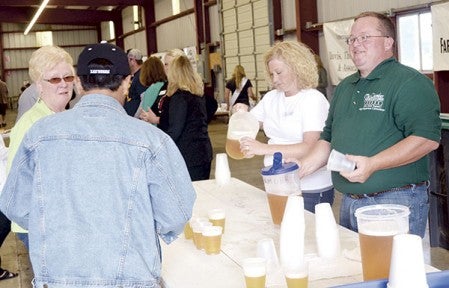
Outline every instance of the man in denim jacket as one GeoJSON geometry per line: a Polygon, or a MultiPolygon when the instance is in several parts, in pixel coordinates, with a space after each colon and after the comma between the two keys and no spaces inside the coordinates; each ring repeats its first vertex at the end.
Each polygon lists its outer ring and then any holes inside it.
{"type": "Polygon", "coordinates": [[[195,195],[183,158],[171,138],[150,124],[128,116],[123,107],[130,79],[127,55],[115,45],[103,43],[87,46],[79,56],[77,71],[76,87],[83,96],[73,109],[40,119],[27,133],[17,153],[0,199],[0,209],[12,220],[29,230],[30,254],[34,275],[33,285],[40,288],[113,287],[161,287],[161,256],[159,237],[168,244],[176,239],[191,216],[195,195]]]}

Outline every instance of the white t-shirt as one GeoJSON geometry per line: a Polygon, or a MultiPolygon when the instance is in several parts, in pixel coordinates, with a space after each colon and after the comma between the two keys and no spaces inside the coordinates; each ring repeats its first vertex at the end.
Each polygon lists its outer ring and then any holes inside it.
{"type": "MultiPolygon", "coordinates": [[[[328,114],[329,104],[325,96],[315,89],[303,89],[295,95],[286,97],[284,92],[276,90],[269,91],[255,107],[250,112],[261,122],[263,122],[263,128],[268,139],[268,144],[290,144],[301,143],[303,140],[303,133],[311,131],[322,131],[328,114]]],[[[324,167],[312,174],[301,179],[301,190],[316,190],[332,186],[331,177],[331,173],[324,167]]],[[[273,155],[265,155],[264,162],[264,166],[272,166],[273,155]]]]}

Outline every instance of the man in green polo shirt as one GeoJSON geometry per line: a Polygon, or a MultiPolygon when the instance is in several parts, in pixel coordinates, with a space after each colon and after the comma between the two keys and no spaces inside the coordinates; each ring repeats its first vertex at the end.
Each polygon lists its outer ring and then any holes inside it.
{"type": "Polygon", "coordinates": [[[439,146],[441,128],[439,99],[431,80],[417,71],[401,64],[393,57],[395,29],[390,19],[382,14],[371,12],[365,12],[356,17],[348,40],[349,52],[358,72],[345,78],[336,88],[331,104],[327,121],[318,143],[313,151],[305,159],[301,159],[300,176],[308,175],[327,163],[331,148],[344,153],[348,159],[356,162],[356,169],[351,172],[332,172],[332,178],[335,189],[344,193],[340,210],[340,224],[357,232],[357,224],[354,214],[355,210],[364,206],[385,203],[407,205],[410,209],[410,233],[424,236],[429,207],[427,190],[429,175],[427,154],[439,146]]]}

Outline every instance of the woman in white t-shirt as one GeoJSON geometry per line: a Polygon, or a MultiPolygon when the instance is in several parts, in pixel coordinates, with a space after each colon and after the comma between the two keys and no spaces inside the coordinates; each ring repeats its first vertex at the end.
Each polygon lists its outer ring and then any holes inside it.
{"type": "MultiPolygon", "coordinates": [[[[267,80],[274,89],[268,92],[250,112],[257,118],[266,135],[269,139],[267,144],[246,137],[241,140],[241,150],[248,158],[257,155],[265,155],[264,166],[271,166],[274,152],[281,152],[284,159],[293,158],[300,159],[306,155],[318,141],[328,113],[329,103],[323,94],[316,89],[318,82],[318,72],[313,52],[305,44],[293,41],[278,42],[265,53],[264,59],[267,76],[267,80]]],[[[326,202],[332,205],[334,200],[334,191],[331,179],[331,173],[323,167],[314,173],[301,179],[301,189],[303,194],[305,209],[314,212],[316,204],[326,202]]]]}

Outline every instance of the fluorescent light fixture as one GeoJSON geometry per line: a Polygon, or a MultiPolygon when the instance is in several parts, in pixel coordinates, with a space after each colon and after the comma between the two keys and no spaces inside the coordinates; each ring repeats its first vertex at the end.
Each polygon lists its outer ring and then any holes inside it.
{"type": "Polygon", "coordinates": [[[50,0],[43,0],[43,1],[40,6],[36,13],[27,27],[24,33],[24,35],[27,35],[37,20],[40,15],[43,11],[47,5],[49,1],[50,0]]]}

